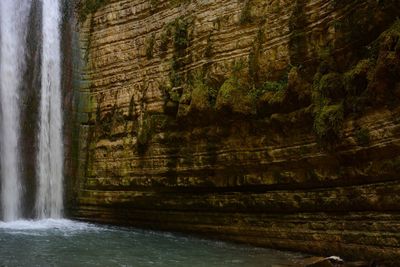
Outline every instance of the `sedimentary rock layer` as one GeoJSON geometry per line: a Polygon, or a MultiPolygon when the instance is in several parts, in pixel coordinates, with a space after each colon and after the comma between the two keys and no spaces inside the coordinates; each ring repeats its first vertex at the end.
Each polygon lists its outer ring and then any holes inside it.
{"type": "Polygon", "coordinates": [[[396,19],[400,6],[397,1],[331,1],[327,0],[269,1],[157,1],[114,0],[105,2],[92,10],[81,8],[79,30],[83,66],[79,91],[80,101],[78,114],[79,136],[76,146],[79,152],[79,167],[70,187],[69,209],[71,216],[80,219],[194,233],[270,247],[316,253],[384,260],[389,264],[400,263],[400,181],[398,175],[400,168],[400,70],[400,24],[396,19]]]}

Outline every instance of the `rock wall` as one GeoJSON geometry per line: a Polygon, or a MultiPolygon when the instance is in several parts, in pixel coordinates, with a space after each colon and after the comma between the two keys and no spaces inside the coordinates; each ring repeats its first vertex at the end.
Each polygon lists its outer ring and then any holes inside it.
{"type": "Polygon", "coordinates": [[[394,265],[400,263],[400,110],[400,24],[396,17],[400,11],[400,3],[395,0],[376,1],[290,0],[216,0],[124,0],[88,1],[79,4],[78,10],[82,65],[78,114],[79,136],[76,146],[79,156],[79,166],[74,179],[69,181],[69,212],[72,217],[99,222],[195,233],[210,237],[250,243],[263,246],[327,255],[338,254],[346,258],[378,259],[394,265]]]}

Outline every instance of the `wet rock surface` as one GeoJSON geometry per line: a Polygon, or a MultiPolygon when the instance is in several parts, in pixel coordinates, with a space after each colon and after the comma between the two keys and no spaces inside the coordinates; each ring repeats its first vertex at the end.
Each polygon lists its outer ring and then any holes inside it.
{"type": "Polygon", "coordinates": [[[150,228],[188,232],[262,246],[306,252],[319,255],[340,255],[349,259],[382,260],[394,266],[400,262],[400,181],[398,175],[400,169],[399,48],[399,22],[395,20],[400,9],[398,1],[173,1],[116,0],[106,2],[78,24],[81,44],[82,64],[80,88],[76,88],[80,100],[77,118],[79,137],[73,145],[79,155],[79,163],[74,180],[70,183],[69,213],[73,218],[150,228]]]}

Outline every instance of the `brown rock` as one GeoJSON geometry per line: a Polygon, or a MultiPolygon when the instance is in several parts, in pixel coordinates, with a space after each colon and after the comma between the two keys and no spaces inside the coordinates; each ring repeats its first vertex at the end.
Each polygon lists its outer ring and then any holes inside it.
{"type": "Polygon", "coordinates": [[[349,258],[383,259],[396,263],[400,262],[399,248],[400,216],[400,109],[396,98],[400,74],[396,75],[399,66],[395,51],[380,54],[377,69],[373,61],[361,83],[356,82],[355,101],[365,97],[366,107],[356,115],[352,113],[354,103],[347,99],[341,84],[328,88],[324,99],[316,99],[312,89],[323,54],[329,53],[325,72],[345,73],[364,57],[363,48],[373,46],[381,33],[388,28],[399,14],[399,1],[329,1],[325,0],[303,1],[280,0],[262,1],[160,1],[156,10],[150,8],[153,1],[110,0],[78,26],[83,56],[81,75],[86,88],[76,88],[81,98],[76,143],[69,147],[80,163],[76,171],[70,178],[76,192],[70,195],[68,211],[71,217],[106,223],[117,223],[140,227],[189,232],[263,246],[325,255],[327,251],[349,258]],[[328,99],[346,105],[338,142],[330,151],[321,145],[314,132],[314,110],[328,99]],[[355,142],[358,129],[365,129],[369,142],[361,147],[355,142]],[[269,80],[289,85],[272,88],[260,86],[269,80]],[[193,77],[200,72],[201,86],[193,89],[193,77]],[[369,85],[372,98],[363,89],[372,80],[369,85]],[[149,47],[147,41],[154,36],[154,47],[149,47]],[[152,58],[146,57],[146,50],[152,48],[152,58]],[[246,4],[251,5],[248,12],[241,12],[246,4]],[[233,78],[241,78],[240,83],[235,85],[233,78]],[[309,112],[299,112],[308,108],[309,112]]]}

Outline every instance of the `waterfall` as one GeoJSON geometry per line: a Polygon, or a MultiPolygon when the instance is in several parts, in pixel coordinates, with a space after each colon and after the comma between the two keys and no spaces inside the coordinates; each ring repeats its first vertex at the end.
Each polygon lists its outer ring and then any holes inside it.
{"type": "Polygon", "coordinates": [[[42,46],[42,61],[41,92],[39,122],[39,132],[38,137],[39,149],[37,159],[37,171],[38,187],[36,201],[37,218],[59,218],[62,216],[63,202],[63,153],[62,130],[61,87],[61,66],[60,43],[60,29],[61,13],[59,0],[42,0],[43,9],[42,25],[43,23],[42,46]]]}
{"type": "Polygon", "coordinates": [[[27,23],[30,6],[30,0],[1,0],[0,5],[1,41],[0,64],[1,116],[1,134],[0,138],[1,148],[1,201],[3,220],[8,221],[17,220],[20,216],[20,206],[21,190],[20,177],[19,132],[20,127],[19,100],[19,94],[23,74],[25,67],[25,41],[27,23]]]}
{"type": "MultiPolygon", "coordinates": [[[[0,96],[0,140],[1,188],[1,219],[5,221],[12,221],[22,218],[22,208],[28,206],[21,202],[25,195],[21,181],[35,178],[31,177],[22,180],[22,168],[26,162],[22,162],[21,151],[21,120],[24,116],[20,98],[22,94],[21,89],[26,82],[23,77],[33,66],[26,66],[28,27],[31,31],[33,26],[28,25],[32,3],[39,0],[0,0],[0,96]]],[[[61,70],[60,32],[61,14],[60,0],[40,0],[42,19],[41,62],[34,62],[41,65],[41,76],[40,105],[38,109],[38,123],[37,144],[24,144],[37,147],[36,164],[36,176],[37,182],[35,207],[37,218],[61,218],[63,208],[63,148],[62,131],[61,70]]],[[[35,134],[36,130],[29,134],[35,134]]]]}

